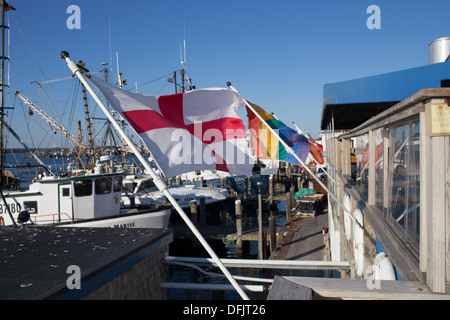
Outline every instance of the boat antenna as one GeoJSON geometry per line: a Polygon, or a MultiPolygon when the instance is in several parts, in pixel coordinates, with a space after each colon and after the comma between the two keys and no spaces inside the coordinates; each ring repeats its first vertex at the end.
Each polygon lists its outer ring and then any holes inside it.
{"type": "Polygon", "coordinates": [[[182,48],[180,43],[180,55],[181,71],[180,69],[181,76],[181,80],[182,92],[186,91],[185,81],[186,83],[186,80],[189,86],[189,90],[193,90],[195,88],[192,84],[191,79],[188,78],[186,71],[187,60],[186,49],[186,33],[185,18],[184,21],[184,33],[183,44],[183,48],[182,48]]]}

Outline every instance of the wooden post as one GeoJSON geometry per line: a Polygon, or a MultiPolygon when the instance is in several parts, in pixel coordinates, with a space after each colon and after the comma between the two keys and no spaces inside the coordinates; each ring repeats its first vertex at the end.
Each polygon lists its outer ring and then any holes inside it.
{"type": "Polygon", "coordinates": [[[238,259],[243,257],[243,248],[242,237],[243,233],[242,222],[242,215],[241,200],[236,200],[235,202],[236,222],[237,239],[236,240],[236,254],[238,259]]]}
{"type": "Polygon", "coordinates": [[[295,185],[291,185],[290,190],[290,194],[291,208],[295,208],[295,197],[294,199],[295,193],[295,185]]]}
{"type": "Polygon", "coordinates": [[[275,251],[276,249],[276,219],[274,211],[273,190],[273,178],[272,174],[269,178],[269,188],[270,204],[269,225],[269,229],[270,249],[271,253],[275,251]]]}
{"type": "Polygon", "coordinates": [[[290,192],[286,192],[285,196],[286,206],[286,220],[288,220],[290,219],[291,207],[291,197],[290,192]]]}
{"type": "Polygon", "coordinates": [[[196,200],[192,200],[190,203],[191,219],[191,220],[196,227],[198,224],[197,207],[197,202],[196,200]]]}
{"type": "Polygon", "coordinates": [[[273,201],[272,199],[273,195],[273,175],[270,175],[269,178],[269,193],[271,204],[273,201]]]}
{"type": "Polygon", "coordinates": [[[225,228],[227,225],[227,216],[228,212],[226,210],[222,210],[221,209],[220,214],[221,227],[225,228]]]}
{"type": "Polygon", "coordinates": [[[272,210],[270,211],[269,222],[269,233],[270,249],[271,253],[275,251],[276,249],[276,220],[272,210]]]}
{"type": "MultiPolygon", "coordinates": [[[[198,215],[197,213],[198,209],[197,202],[196,200],[192,200],[190,203],[191,219],[191,220],[196,227],[198,226],[198,215]]],[[[198,240],[193,234],[191,238],[191,242],[192,250],[195,252],[199,252],[197,251],[201,250],[202,246],[198,240]]]]}
{"type": "Polygon", "coordinates": [[[261,243],[262,251],[262,259],[264,259],[264,260],[268,258],[267,245],[267,230],[262,230],[262,245],[261,243]]]}
{"type": "Polygon", "coordinates": [[[245,202],[247,200],[248,192],[248,185],[249,181],[247,177],[244,180],[244,190],[243,190],[244,192],[243,197],[245,202]]]}
{"type": "Polygon", "coordinates": [[[206,201],[205,197],[200,197],[200,225],[205,225],[206,223],[206,201]]]}
{"type": "Polygon", "coordinates": [[[263,239],[262,218],[262,196],[261,192],[262,182],[258,182],[257,184],[258,188],[258,259],[264,259],[263,243],[263,239]]]}

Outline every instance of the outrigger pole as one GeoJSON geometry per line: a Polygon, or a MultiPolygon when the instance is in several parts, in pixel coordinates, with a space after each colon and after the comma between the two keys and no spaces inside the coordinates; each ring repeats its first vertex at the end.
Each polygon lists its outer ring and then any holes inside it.
{"type": "MultiPolygon", "coordinates": [[[[363,229],[364,229],[360,222],[353,216],[350,212],[337,198],[334,194],[329,191],[329,190],[315,174],[311,171],[294,151],[286,143],[283,139],[281,139],[277,132],[269,126],[266,122],[254,109],[245,99],[244,100],[247,107],[258,117],[261,122],[265,124],[272,134],[275,135],[285,148],[288,153],[296,158],[300,163],[308,172],[319,184],[323,188],[339,205],[349,217],[363,229]]],[[[236,93],[240,95],[238,90],[232,86],[230,82],[227,82],[227,86],[228,86],[236,93]]]]}
{"type": "Polygon", "coordinates": [[[55,174],[43,163],[39,157],[37,157],[35,153],[31,151],[25,143],[17,134],[7,123],[2,120],[2,124],[18,141],[24,148],[26,152],[27,152],[44,168],[50,175],[55,176],[55,174]]]}
{"type": "Polygon", "coordinates": [[[149,164],[128,137],[120,126],[109,112],[106,107],[84,77],[82,70],[70,59],[69,54],[65,51],[61,51],[61,58],[66,61],[73,74],[77,76],[89,92],[110,121],[122,137],[151,176],[155,184],[158,188],[167,198],[206,250],[233,286],[235,290],[239,293],[243,300],[249,300],[247,295],[234,278],[201,234],[170,193],[165,182],[158,176],[156,174],[149,164]]]}

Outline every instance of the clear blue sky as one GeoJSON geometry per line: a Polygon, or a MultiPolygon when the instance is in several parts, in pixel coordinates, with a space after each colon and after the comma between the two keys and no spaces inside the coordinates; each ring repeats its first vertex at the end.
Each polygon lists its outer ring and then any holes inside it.
{"type": "MultiPolygon", "coordinates": [[[[232,82],[245,98],[276,114],[286,124],[291,125],[292,121],[316,137],[319,133],[323,84],[410,68],[428,64],[428,44],[437,37],[450,36],[450,0],[411,1],[401,0],[282,0],[278,1],[252,0],[194,0],[190,1],[144,0],[119,1],[115,0],[38,0],[9,0],[17,10],[10,13],[11,38],[10,91],[9,105],[16,108],[8,111],[8,120],[30,146],[51,147],[60,145],[61,135],[45,136],[48,126],[42,120],[38,126],[28,115],[13,95],[16,90],[32,100],[54,118],[53,112],[44,95],[33,81],[39,82],[72,76],[65,62],[59,58],[61,50],[68,50],[73,60],[84,60],[91,71],[102,70],[102,62],[112,62],[112,81],[116,82],[116,52],[119,56],[119,67],[128,83],[128,89],[135,90],[136,81],[140,93],[161,95],[174,93],[173,85],[164,79],[147,83],[180,69],[180,46],[186,38],[187,60],[187,72],[197,87],[225,87],[227,81],[232,82]],[[381,30],[369,30],[365,22],[372,15],[365,12],[370,5],[378,5],[381,11],[381,30]],[[79,6],[81,13],[81,29],[68,30],[66,22],[71,15],[65,12],[71,4],[79,6]]],[[[76,135],[76,121],[84,119],[81,95],[70,92],[73,80],[42,85],[68,127],[71,123],[72,132],[76,135]]],[[[98,117],[104,117],[90,102],[91,112],[98,117]]]]}

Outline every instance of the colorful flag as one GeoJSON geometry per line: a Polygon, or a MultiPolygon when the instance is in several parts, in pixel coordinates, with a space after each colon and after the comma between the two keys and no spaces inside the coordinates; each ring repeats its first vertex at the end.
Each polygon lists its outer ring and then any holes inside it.
{"type": "Polygon", "coordinates": [[[89,79],[105,97],[112,107],[124,117],[143,140],[166,177],[171,177],[184,173],[199,170],[218,170],[228,172],[232,175],[243,175],[250,176],[254,160],[247,145],[244,125],[235,110],[245,104],[241,97],[228,89],[220,88],[212,88],[190,91],[173,95],[157,96],[144,95],[127,91],[112,85],[92,75],[89,79]]]}
{"type": "Polygon", "coordinates": [[[315,163],[319,165],[323,165],[325,162],[321,152],[320,153],[319,147],[313,144],[312,143],[310,153],[315,163]]]}
{"type": "MultiPolygon", "coordinates": [[[[251,133],[254,152],[255,156],[259,159],[264,159],[279,160],[280,157],[284,159],[286,156],[286,151],[275,134],[273,134],[267,126],[247,107],[248,121],[248,127],[251,133]]],[[[274,119],[274,117],[266,112],[258,106],[249,102],[249,103],[258,113],[266,122],[270,121],[274,119]]]]}
{"type": "Polygon", "coordinates": [[[323,156],[323,147],[322,145],[317,143],[309,134],[310,133],[305,133],[308,135],[306,136],[311,144],[311,148],[310,153],[313,158],[314,162],[319,165],[323,165],[325,162],[323,156]]]}
{"type": "MultiPolygon", "coordinates": [[[[247,107],[247,111],[249,124],[249,129],[252,135],[253,146],[257,157],[264,159],[282,160],[299,166],[303,166],[295,157],[295,156],[288,153],[283,145],[259,118],[247,107]]],[[[279,136],[294,152],[301,160],[305,163],[311,148],[311,146],[307,138],[299,134],[294,130],[288,127],[282,122],[278,120],[272,115],[266,112],[260,107],[254,104],[250,103],[253,108],[261,117],[279,136]]]]}

